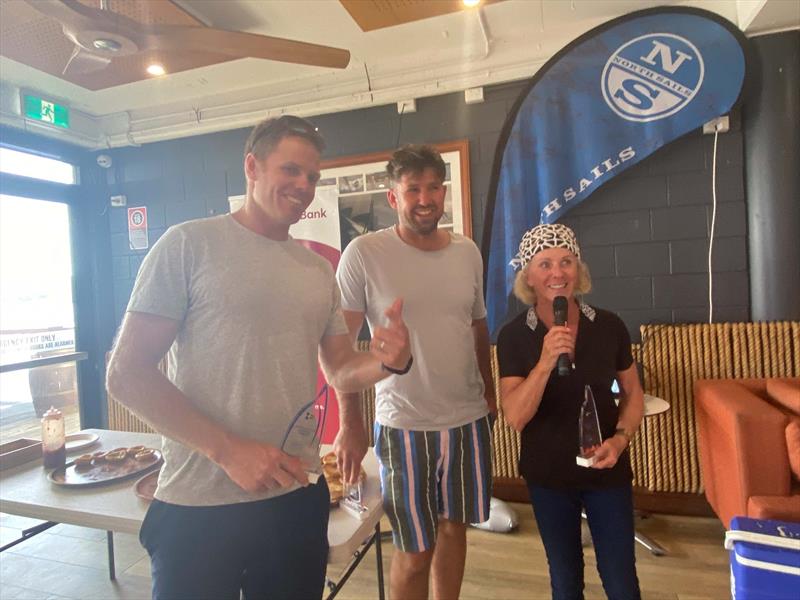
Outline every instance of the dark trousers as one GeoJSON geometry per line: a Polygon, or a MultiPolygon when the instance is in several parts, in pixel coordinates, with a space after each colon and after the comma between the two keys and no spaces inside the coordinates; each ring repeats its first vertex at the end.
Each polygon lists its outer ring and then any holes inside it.
{"type": "Polygon", "coordinates": [[[581,508],[585,509],[594,545],[598,569],[606,595],[611,600],[637,600],[641,597],[635,567],[635,550],[632,491],[630,486],[600,490],[584,491],[560,490],[528,485],[534,513],[547,556],[551,581],[553,600],[583,600],[584,578],[584,562],[581,541],[581,508]]]}
{"type": "Polygon", "coordinates": [[[157,600],[240,599],[240,589],[245,599],[319,599],[323,593],[328,551],[327,531],[329,510],[329,493],[323,477],[319,483],[276,498],[256,502],[208,507],[194,507],[175,505],[153,500],[140,531],[140,541],[149,554],[151,562],[153,598],[157,600]]]}

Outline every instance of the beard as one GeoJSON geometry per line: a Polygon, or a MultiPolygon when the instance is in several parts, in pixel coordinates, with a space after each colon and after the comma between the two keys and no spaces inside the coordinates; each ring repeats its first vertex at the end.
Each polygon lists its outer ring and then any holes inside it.
{"type": "Polygon", "coordinates": [[[435,218],[427,218],[423,219],[415,218],[413,214],[411,219],[403,219],[403,225],[418,235],[428,235],[436,231],[438,227],[438,223],[443,215],[441,214],[435,216],[435,218]]]}

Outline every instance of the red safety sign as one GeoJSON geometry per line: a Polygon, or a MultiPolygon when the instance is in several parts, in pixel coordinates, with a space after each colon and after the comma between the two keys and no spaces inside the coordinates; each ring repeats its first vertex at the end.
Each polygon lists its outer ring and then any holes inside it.
{"type": "Polygon", "coordinates": [[[133,250],[140,250],[147,249],[149,245],[148,235],[147,214],[147,207],[130,207],[128,210],[128,227],[130,248],[133,250]]]}

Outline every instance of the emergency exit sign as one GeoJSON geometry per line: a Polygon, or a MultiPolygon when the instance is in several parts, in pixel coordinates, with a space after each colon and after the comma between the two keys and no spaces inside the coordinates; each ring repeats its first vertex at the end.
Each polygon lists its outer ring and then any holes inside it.
{"type": "Polygon", "coordinates": [[[64,128],[69,128],[69,109],[65,106],[34,96],[25,94],[24,97],[24,105],[25,117],[34,120],[64,128]]]}

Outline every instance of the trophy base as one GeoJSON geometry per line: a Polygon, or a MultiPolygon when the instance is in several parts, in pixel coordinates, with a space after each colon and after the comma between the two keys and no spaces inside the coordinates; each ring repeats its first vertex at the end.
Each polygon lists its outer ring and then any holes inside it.
{"type": "Polygon", "coordinates": [[[360,520],[364,520],[368,514],[368,510],[365,506],[351,498],[345,497],[340,501],[339,506],[346,511],[352,516],[360,520]]]}
{"type": "Polygon", "coordinates": [[[577,465],[584,467],[591,467],[595,462],[595,456],[588,457],[576,456],[576,461],[577,465]]]}

